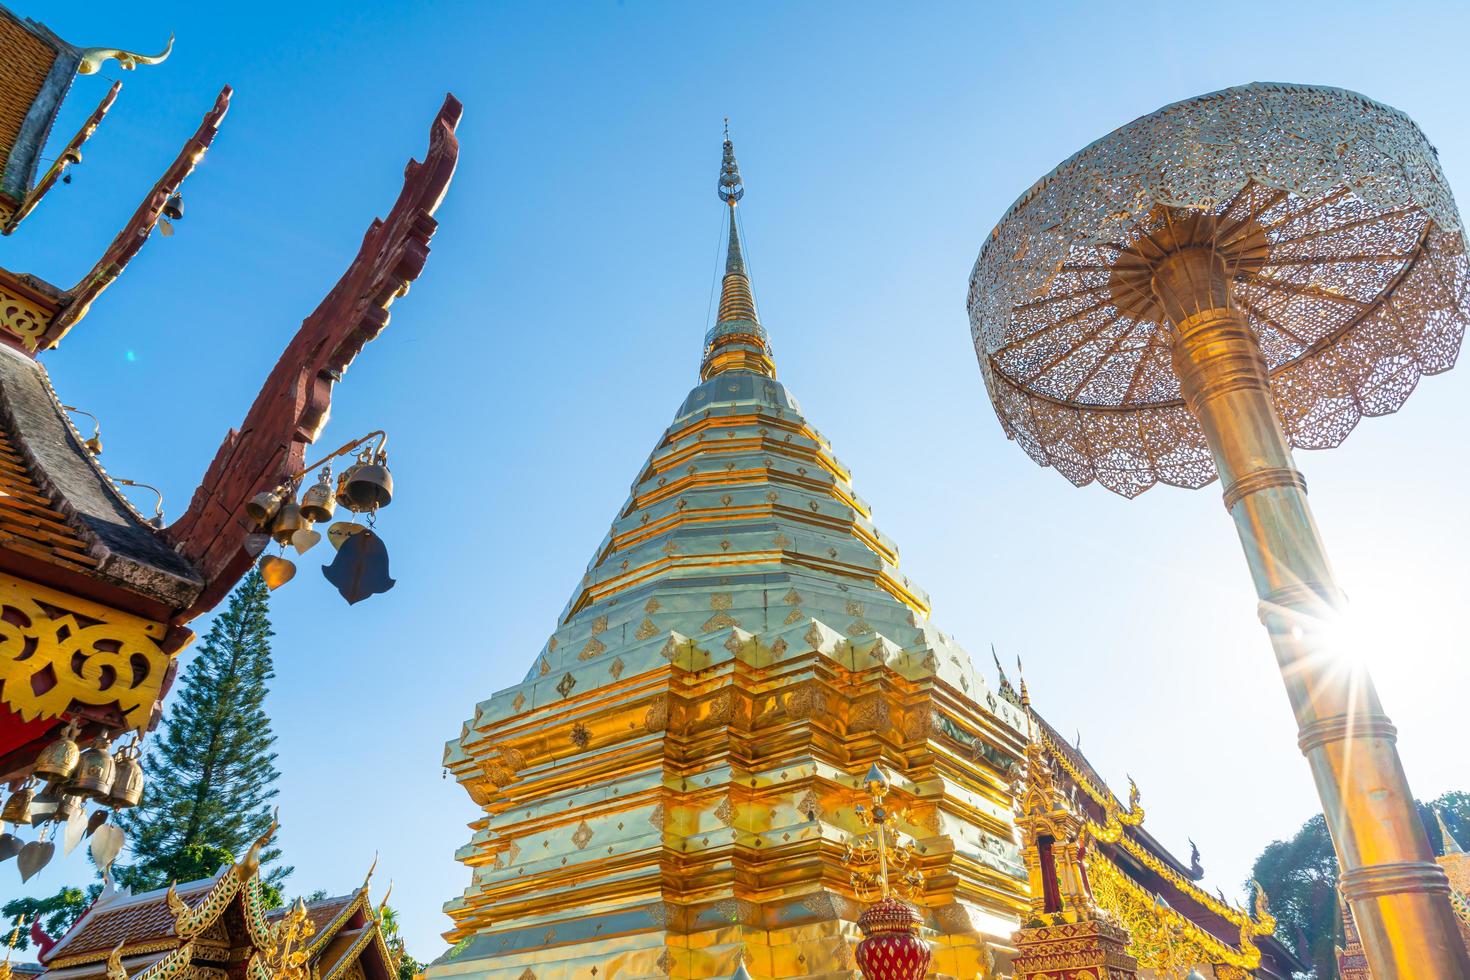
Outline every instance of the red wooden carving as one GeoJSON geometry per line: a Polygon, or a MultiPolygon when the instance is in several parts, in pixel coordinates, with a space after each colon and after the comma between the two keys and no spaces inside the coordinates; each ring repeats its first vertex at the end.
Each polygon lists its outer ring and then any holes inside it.
{"type": "Polygon", "coordinates": [[[373,221],[352,264],[314,312],[305,320],[273,369],[240,427],[227,435],[184,514],[163,533],[202,572],[207,584],[202,596],[176,620],[183,622],[213,607],[246,572],[254,560],[242,547],[251,528],[242,508],[256,493],[271,489],[304,465],[306,450],[326,422],[333,386],[363,347],[387,326],[390,306],[422,272],[437,223],[432,217],[453,176],[459,150],[455,131],[463,106],[450,94],[433,122],[426,160],[408,162],[401,193],[385,219],[373,221]]]}
{"type": "Polygon", "coordinates": [[[8,237],[34,209],[42,198],[49,192],[71,164],[81,160],[80,147],[90,139],[115,101],[121,87],[121,82],[114,82],[97,107],[62,151],[41,179],[26,195],[0,233],[8,237]]]}
{"type": "Polygon", "coordinates": [[[41,350],[52,348],[70,328],[86,314],[92,303],[121,273],[147,240],[156,225],[165,204],[195,167],[211,144],[229,107],[232,90],[227,84],[220,92],[213,107],[206,113],[199,128],[155,185],[85,278],[67,293],[63,307],[40,339],[38,346],[41,350]]]}

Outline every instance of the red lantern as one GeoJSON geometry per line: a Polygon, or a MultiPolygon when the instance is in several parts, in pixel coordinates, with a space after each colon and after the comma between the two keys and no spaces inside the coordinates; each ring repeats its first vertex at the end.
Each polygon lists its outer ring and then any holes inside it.
{"type": "Polygon", "coordinates": [[[865,937],[856,947],[856,960],[866,980],[920,980],[927,972],[932,954],[928,943],[919,938],[920,917],[914,909],[893,897],[886,897],[865,910],[857,922],[865,937]]]}

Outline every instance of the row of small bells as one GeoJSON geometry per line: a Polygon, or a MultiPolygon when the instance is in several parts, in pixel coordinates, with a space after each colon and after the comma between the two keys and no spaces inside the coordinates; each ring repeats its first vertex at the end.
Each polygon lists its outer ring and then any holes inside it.
{"type": "MultiPolygon", "coordinates": [[[[326,536],[338,553],[330,565],[323,566],[323,574],[351,604],[375,594],[388,591],[396,583],[388,574],[388,552],[374,527],[376,512],[392,502],[393,480],[384,451],[368,449],[358,455],[355,462],[340,474],[333,489],[330,466],[323,467],[316,482],[296,501],[293,486],[284,486],[257,494],[245,507],[246,516],[255,523],[257,531],[247,537],[246,546],[252,555],[259,555],[274,540],[283,552],[288,543],[303,555],[320,541],[322,536],[313,526],[331,520],[338,505],[355,514],[368,514],[366,525],[340,520],[329,526],[326,536]]],[[[260,560],[260,572],[271,591],[290,581],[296,574],[296,564],[282,555],[269,555],[260,560]]]]}
{"type": "Polygon", "coordinates": [[[122,830],[107,823],[107,807],[115,811],[139,805],[145,788],[138,739],[111,752],[108,736],[100,733],[84,751],[77,743],[78,726],[73,719],[60,736],[38,755],[32,774],[0,809],[0,823],[31,827],[38,832],[38,840],[23,844],[13,833],[0,833],[0,862],[17,856],[23,882],[47,864],[54,853],[55,843],[46,840],[46,825],[65,827],[67,854],[83,836],[93,837],[92,852],[100,867],[106,868],[122,847],[122,830]],[[89,801],[100,806],[83,822],[82,818],[89,801]],[[45,785],[38,793],[35,787],[38,779],[45,785]]]}

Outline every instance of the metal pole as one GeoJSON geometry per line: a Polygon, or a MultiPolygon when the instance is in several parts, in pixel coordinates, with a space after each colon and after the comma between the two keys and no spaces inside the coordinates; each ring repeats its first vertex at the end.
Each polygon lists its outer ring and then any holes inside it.
{"type": "Polygon", "coordinates": [[[1448,876],[1435,862],[1396,750],[1395,733],[1365,669],[1344,657],[1336,633],[1344,604],[1307,502],[1304,480],[1296,468],[1270,396],[1265,363],[1255,337],[1232,303],[1229,274],[1222,259],[1209,247],[1188,247],[1159,260],[1151,285],[1174,329],[1173,361],[1186,404],[1205,432],[1260,600],[1260,616],[1269,633],[1299,728],[1299,746],[1309,762],[1342,871],[1341,888],[1352,909],[1371,968],[1377,979],[1466,980],[1470,977],[1470,962],[1450,904],[1448,876]]]}

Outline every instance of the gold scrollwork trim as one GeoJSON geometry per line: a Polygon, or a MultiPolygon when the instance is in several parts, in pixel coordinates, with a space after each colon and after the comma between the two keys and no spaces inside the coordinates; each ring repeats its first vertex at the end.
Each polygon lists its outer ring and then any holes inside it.
{"type": "Polygon", "coordinates": [[[165,625],[0,573],[0,702],[24,720],[62,716],[74,702],[101,708],[116,705],[129,726],[140,729],[147,725],[171,659],[159,645],[167,630],[165,625]]]}
{"type": "Polygon", "coordinates": [[[0,327],[14,336],[30,351],[36,351],[41,338],[52,322],[54,315],[32,301],[6,289],[0,288],[0,327]]]}
{"type": "Polygon", "coordinates": [[[1238,928],[1249,928],[1254,935],[1271,935],[1274,931],[1275,921],[1254,921],[1250,916],[1206,893],[1124,832],[1122,826],[1141,824],[1142,819],[1134,820],[1121,809],[1121,805],[1112,793],[1098,787],[1042,732],[1036,736],[1042,740],[1050,755],[1082,791],[1109,814],[1107,824],[1101,825],[1090,819],[1086,820],[1089,831],[1097,839],[1119,846],[1165,880],[1238,928]]]}
{"type": "Polygon", "coordinates": [[[1261,953],[1253,943],[1246,943],[1239,949],[1228,945],[1203,930],[1183,915],[1157,901],[1157,897],[1136,883],[1097,850],[1088,851],[1085,861],[1094,898],[1100,907],[1113,916],[1130,931],[1129,953],[1138,959],[1140,966],[1151,968],[1165,975],[1175,975],[1201,963],[1222,964],[1252,971],[1261,963],[1261,953]]]}

